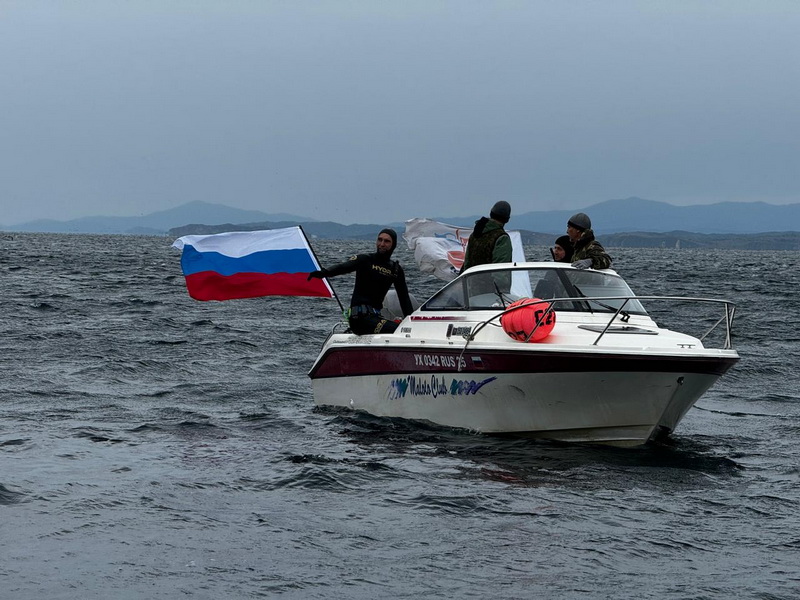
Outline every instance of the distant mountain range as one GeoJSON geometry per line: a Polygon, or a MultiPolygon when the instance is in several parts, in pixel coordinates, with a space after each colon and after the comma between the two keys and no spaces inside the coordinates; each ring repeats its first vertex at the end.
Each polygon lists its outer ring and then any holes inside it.
{"type": "Polygon", "coordinates": [[[7,231],[61,233],[137,234],[149,234],[160,235],[167,234],[170,229],[191,223],[208,224],[237,223],[250,223],[260,221],[292,221],[313,222],[313,219],[285,213],[265,213],[261,211],[244,210],[223,205],[195,201],[170,209],[134,217],[112,217],[96,216],[64,221],[46,219],[27,222],[11,227],[0,227],[0,229],[7,231]]]}
{"type": "MultiPolygon", "coordinates": [[[[746,234],[789,231],[800,231],[800,204],[774,205],[761,202],[740,203],[725,202],[708,205],[680,206],[634,197],[605,201],[581,210],[590,216],[595,233],[599,235],[622,232],[666,232],[678,230],[711,234],[746,234]]],[[[512,209],[512,227],[540,232],[563,232],[568,219],[576,210],[545,211],[531,212],[515,215],[512,209]]]]}
{"type": "MultiPolygon", "coordinates": [[[[632,197],[626,199],[608,200],[583,209],[522,212],[515,206],[509,228],[522,231],[525,243],[550,244],[554,235],[564,233],[567,219],[576,212],[585,212],[591,217],[595,232],[607,246],[654,247],[747,247],[765,249],[800,249],[800,218],[800,204],[774,205],[761,202],[745,203],[724,202],[715,204],[680,207],[661,202],[632,197]]],[[[3,229],[24,232],[137,234],[168,235],[178,237],[192,233],[216,233],[224,231],[266,229],[301,224],[309,235],[320,238],[341,239],[371,239],[379,229],[388,225],[403,229],[403,223],[361,224],[347,225],[331,222],[323,222],[297,215],[243,210],[223,205],[195,201],[167,210],[136,217],[89,217],[67,221],[38,220],[3,229]]],[[[428,217],[449,224],[470,226],[481,214],[463,217],[446,216],[428,217]]],[[[409,218],[427,216],[409,214],[409,218]]]]}

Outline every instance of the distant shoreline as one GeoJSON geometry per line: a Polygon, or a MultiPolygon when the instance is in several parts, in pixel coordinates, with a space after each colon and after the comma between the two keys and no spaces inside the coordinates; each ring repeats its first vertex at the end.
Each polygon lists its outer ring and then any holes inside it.
{"type": "MultiPolygon", "coordinates": [[[[622,232],[596,235],[598,239],[606,248],[661,248],[690,249],[694,248],[756,250],[778,250],[795,251],[800,250],[800,232],[778,232],[743,234],[708,234],[683,231],[669,232],[622,232]]],[[[205,235],[233,231],[249,231],[301,225],[306,233],[313,238],[351,240],[372,239],[382,226],[378,225],[344,225],[326,222],[283,222],[279,223],[264,222],[238,225],[229,224],[208,226],[196,224],[170,229],[168,234],[176,238],[186,235],[205,235]]],[[[519,230],[524,245],[550,246],[559,234],[519,230]]],[[[403,225],[396,225],[399,234],[403,231],[403,225]]]]}
{"type": "MultiPolygon", "coordinates": [[[[721,202],[710,205],[681,206],[635,197],[605,201],[580,209],[590,215],[600,242],[609,247],[628,247],[727,248],[771,250],[800,250],[800,204],[773,205],[762,202],[721,202]]],[[[11,226],[0,224],[0,229],[9,233],[20,232],[151,235],[168,235],[207,234],[236,230],[248,231],[302,225],[308,236],[323,239],[371,239],[382,227],[389,226],[403,232],[404,221],[373,223],[343,224],[331,221],[318,221],[303,215],[246,210],[224,205],[191,200],[179,206],[148,214],[127,217],[91,216],[64,221],[41,219],[11,226]]],[[[509,227],[522,233],[525,243],[550,245],[564,231],[566,222],[575,211],[563,209],[525,212],[524,208],[514,212],[509,227]]],[[[455,226],[471,227],[480,216],[426,215],[425,218],[455,226]]]]}
{"type": "MultiPolygon", "coordinates": [[[[800,232],[793,231],[741,234],[708,234],[684,231],[656,232],[639,232],[598,233],[596,238],[607,248],[719,249],[774,251],[800,251],[800,232]]],[[[147,230],[137,230],[122,232],[101,232],[91,233],[78,231],[47,232],[0,230],[0,239],[12,239],[17,235],[55,234],[78,235],[148,235],[173,239],[186,235],[206,235],[234,231],[249,231],[279,228],[300,225],[311,239],[350,240],[371,240],[383,226],[375,224],[344,225],[330,222],[288,222],[265,222],[241,224],[205,225],[195,224],[172,228],[167,231],[147,230]]],[[[560,233],[543,233],[517,229],[521,234],[523,245],[549,247],[560,233]]],[[[392,224],[402,236],[404,224],[392,224]]]]}

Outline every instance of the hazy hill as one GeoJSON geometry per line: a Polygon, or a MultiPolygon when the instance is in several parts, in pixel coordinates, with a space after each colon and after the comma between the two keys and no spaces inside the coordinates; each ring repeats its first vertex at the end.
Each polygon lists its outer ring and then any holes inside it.
{"type": "MultiPolygon", "coordinates": [[[[743,203],[726,202],[709,205],[680,206],[634,197],[623,199],[608,200],[583,209],[523,212],[524,208],[518,204],[512,205],[512,218],[510,227],[540,232],[563,233],[569,216],[579,211],[587,213],[592,221],[594,230],[598,235],[627,231],[650,232],[666,232],[681,230],[702,233],[743,234],[783,231],[800,231],[800,204],[774,205],[761,202],[743,203]]],[[[457,225],[471,224],[478,216],[456,218],[434,218],[457,225]]]]}
{"type": "MultiPolygon", "coordinates": [[[[800,231],[800,204],[772,205],[760,202],[748,203],[720,203],[712,205],[682,207],[640,198],[627,198],[602,202],[581,210],[591,216],[596,234],[608,245],[633,245],[674,246],[678,238],[670,234],[677,231],[701,234],[737,235],[800,231]],[[634,237],[618,238],[611,234],[633,233],[634,237]],[[642,234],[661,234],[654,237],[642,234]]],[[[168,234],[176,237],[192,233],[212,233],[237,229],[250,230],[302,224],[309,235],[323,238],[350,239],[371,238],[382,226],[391,225],[402,232],[403,223],[346,225],[332,222],[322,222],[296,215],[243,210],[219,204],[191,202],[175,208],[136,217],[89,217],[68,221],[42,220],[25,223],[9,229],[15,231],[80,233],[168,234]]],[[[521,212],[525,208],[515,204],[509,228],[524,232],[530,240],[545,239],[564,232],[567,219],[579,209],[521,212]]],[[[772,249],[796,248],[793,235],[770,234],[769,238],[777,241],[769,242],[764,237],[758,242],[772,249]]],[[[471,225],[481,215],[459,216],[428,217],[453,225],[471,225]]],[[[413,214],[409,218],[429,216],[413,214]]]]}
{"type": "MultiPolygon", "coordinates": [[[[316,221],[310,222],[294,220],[286,221],[261,221],[253,223],[237,224],[230,223],[218,225],[190,224],[168,230],[169,235],[176,238],[186,235],[203,235],[220,233],[232,231],[253,231],[267,229],[275,229],[301,225],[307,236],[314,238],[333,239],[372,239],[376,237],[378,232],[387,225],[364,224],[345,225],[327,221],[316,221]]],[[[402,224],[394,224],[398,232],[401,236],[404,229],[402,224]]]]}
{"type": "Polygon", "coordinates": [[[223,205],[195,201],[170,209],[133,217],[113,217],[95,216],[66,221],[48,220],[38,220],[24,223],[7,229],[14,231],[34,232],[71,233],[165,234],[172,228],[192,223],[216,224],[223,223],[245,223],[259,221],[315,221],[313,219],[285,213],[268,213],[250,210],[244,210],[223,205]]]}

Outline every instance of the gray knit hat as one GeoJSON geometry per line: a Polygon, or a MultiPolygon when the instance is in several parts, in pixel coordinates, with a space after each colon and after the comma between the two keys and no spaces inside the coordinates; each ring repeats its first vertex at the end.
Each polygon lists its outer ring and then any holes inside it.
{"type": "Polygon", "coordinates": [[[506,224],[510,220],[511,212],[511,207],[509,203],[505,201],[497,201],[493,206],[490,212],[490,218],[494,219],[502,223],[506,224]]]}
{"type": "Polygon", "coordinates": [[[568,220],[567,225],[579,230],[584,231],[591,228],[591,221],[589,217],[584,213],[577,213],[568,220]]]}

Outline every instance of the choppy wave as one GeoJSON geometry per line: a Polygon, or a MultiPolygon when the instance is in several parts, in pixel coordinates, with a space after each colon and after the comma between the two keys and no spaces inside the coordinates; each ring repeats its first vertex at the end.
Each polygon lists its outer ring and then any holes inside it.
{"type": "MultiPolygon", "coordinates": [[[[320,345],[340,315],[336,303],[321,299],[277,298],[217,303],[194,302],[186,293],[172,241],[157,237],[22,234],[0,240],[0,283],[3,300],[3,377],[0,381],[0,520],[5,549],[0,574],[4,589],[16,599],[146,597],[447,598],[595,598],[796,597],[800,590],[795,564],[800,503],[797,328],[790,321],[800,307],[794,293],[800,277],[797,253],[614,249],[615,266],[641,294],[732,297],[738,304],[733,340],[743,359],[690,413],[673,436],[643,449],[623,450],[491,436],[313,406],[307,373],[320,345]],[[775,275],[773,260],[785,265],[775,275]]],[[[330,264],[369,245],[361,242],[314,242],[323,263],[330,264]]],[[[440,285],[415,271],[410,252],[399,250],[413,293],[424,298],[440,285]]],[[[528,256],[546,258],[546,249],[528,248],[528,256]]],[[[336,279],[336,289],[348,290],[352,279],[336,279]]]]}

